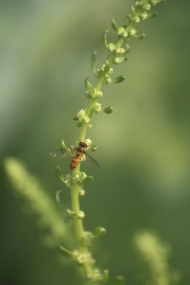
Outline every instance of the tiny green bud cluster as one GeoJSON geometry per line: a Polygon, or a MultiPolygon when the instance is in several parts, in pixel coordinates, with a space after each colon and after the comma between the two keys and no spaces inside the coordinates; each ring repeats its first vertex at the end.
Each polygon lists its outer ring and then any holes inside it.
{"type": "Polygon", "coordinates": [[[92,264],[95,262],[90,253],[89,252],[83,253],[82,253],[77,250],[76,249],[73,253],[73,257],[76,261],[77,263],[81,265],[87,262],[90,262],[92,264]]]}
{"type": "Polygon", "coordinates": [[[78,212],[74,211],[73,211],[69,209],[66,210],[67,216],[67,218],[78,219],[83,219],[85,217],[85,213],[82,211],[76,211],[78,212]]]}
{"type": "Polygon", "coordinates": [[[74,120],[78,121],[77,122],[77,126],[80,127],[83,125],[81,124],[86,124],[90,127],[91,120],[89,120],[91,119],[87,116],[86,111],[87,110],[81,109],[74,118],[74,120]]]}
{"type": "Polygon", "coordinates": [[[139,23],[141,20],[145,20],[153,16],[153,14],[148,12],[151,8],[151,1],[136,1],[134,6],[132,6],[131,11],[128,17],[129,20],[135,23],[139,23]]]}
{"type": "Polygon", "coordinates": [[[103,96],[103,95],[102,91],[97,90],[89,81],[88,78],[85,81],[85,94],[88,99],[97,98],[99,98],[103,96]]]}
{"type": "Polygon", "coordinates": [[[93,109],[93,110],[96,114],[102,111],[102,107],[100,103],[99,102],[95,102],[93,109]]]}
{"type": "Polygon", "coordinates": [[[86,175],[86,173],[84,172],[80,172],[74,175],[69,174],[64,176],[62,172],[60,167],[58,165],[55,172],[55,173],[58,178],[69,188],[71,188],[73,184],[78,184],[80,187],[81,192],[81,196],[84,195],[84,191],[83,188],[85,184],[93,179],[93,177],[91,176],[86,175]]]}

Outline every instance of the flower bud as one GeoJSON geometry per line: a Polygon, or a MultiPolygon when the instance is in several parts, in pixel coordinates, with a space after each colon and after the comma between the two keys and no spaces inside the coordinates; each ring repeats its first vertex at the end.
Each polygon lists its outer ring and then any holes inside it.
{"type": "Polygon", "coordinates": [[[106,229],[102,227],[98,226],[100,227],[98,227],[95,229],[95,233],[94,234],[95,238],[98,238],[104,236],[106,233],[106,229]]]}
{"type": "Polygon", "coordinates": [[[99,98],[103,96],[103,92],[99,90],[97,91],[96,89],[95,96],[95,97],[99,98]]]}
{"type": "Polygon", "coordinates": [[[125,28],[124,27],[120,27],[118,31],[118,35],[126,39],[129,35],[125,28]]]}
{"type": "Polygon", "coordinates": [[[103,111],[108,114],[111,114],[113,111],[113,107],[109,106],[105,108],[104,109],[103,111]]]}
{"type": "Polygon", "coordinates": [[[124,75],[120,75],[122,76],[119,76],[112,80],[112,83],[120,83],[125,80],[125,76],[124,75]]]}
{"type": "Polygon", "coordinates": [[[125,54],[125,49],[123,48],[116,48],[116,51],[115,49],[116,54],[122,55],[125,54]]]}
{"type": "Polygon", "coordinates": [[[96,102],[94,105],[93,110],[95,113],[98,113],[102,111],[102,107],[100,103],[96,102]]]}
{"type": "Polygon", "coordinates": [[[140,39],[142,39],[146,36],[145,35],[144,33],[140,34],[136,34],[135,33],[134,38],[142,40],[140,39]]]}
{"type": "Polygon", "coordinates": [[[113,63],[116,64],[118,64],[126,61],[126,57],[117,57],[115,58],[113,63]]]}
{"type": "Polygon", "coordinates": [[[83,109],[81,109],[74,118],[74,121],[75,119],[80,126],[82,123],[89,124],[90,122],[90,118],[86,115],[86,111],[83,109]]]}

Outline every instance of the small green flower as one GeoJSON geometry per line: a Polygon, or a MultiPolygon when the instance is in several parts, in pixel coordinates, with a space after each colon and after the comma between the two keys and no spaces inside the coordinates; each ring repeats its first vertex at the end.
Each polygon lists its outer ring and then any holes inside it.
{"type": "Polygon", "coordinates": [[[149,19],[148,18],[148,13],[145,11],[144,11],[140,14],[140,18],[143,20],[149,19]]]}
{"type": "Polygon", "coordinates": [[[74,118],[74,120],[78,121],[78,123],[82,123],[89,124],[91,120],[90,119],[86,114],[86,111],[83,109],[81,109],[74,118]]]}
{"type": "Polygon", "coordinates": [[[92,232],[86,231],[85,231],[83,235],[83,241],[82,241],[84,245],[88,247],[91,246],[92,246],[92,242],[94,238],[94,236],[92,232]]]}
{"type": "Polygon", "coordinates": [[[111,43],[110,42],[107,46],[107,47],[110,52],[114,52],[116,48],[115,44],[111,43]]]}
{"type": "Polygon", "coordinates": [[[114,64],[119,64],[126,61],[126,58],[124,57],[116,57],[114,60],[114,64]]]}
{"type": "Polygon", "coordinates": [[[135,23],[139,23],[141,19],[140,18],[138,14],[138,10],[136,10],[134,6],[132,6],[131,11],[128,17],[129,19],[130,20],[135,23]]]}
{"type": "Polygon", "coordinates": [[[144,4],[143,6],[144,10],[149,11],[151,9],[151,5],[147,3],[148,4],[144,4]]]}
{"type": "Polygon", "coordinates": [[[93,111],[96,113],[98,113],[102,111],[102,107],[100,103],[96,102],[93,108],[93,111]]]}
{"type": "Polygon", "coordinates": [[[89,138],[88,137],[85,141],[87,144],[89,149],[90,145],[91,147],[92,142],[93,141],[89,138]]]}
{"type": "Polygon", "coordinates": [[[104,80],[105,84],[109,84],[112,83],[112,79],[111,78],[108,74],[106,75],[104,80]]]}
{"type": "Polygon", "coordinates": [[[87,262],[91,263],[92,265],[94,262],[94,260],[89,252],[84,253],[80,253],[78,250],[74,250],[76,251],[73,251],[73,255],[74,259],[78,262],[76,263],[83,264],[87,262]]]}
{"type": "Polygon", "coordinates": [[[115,51],[117,55],[124,55],[126,52],[124,48],[116,48],[115,51]]]}
{"type": "Polygon", "coordinates": [[[72,176],[69,174],[65,176],[64,182],[67,187],[70,188],[72,184],[72,176]]]}
{"type": "Polygon", "coordinates": [[[117,34],[122,37],[126,39],[130,36],[129,35],[128,31],[125,31],[127,30],[123,27],[120,27],[117,34]]]}
{"type": "Polygon", "coordinates": [[[104,236],[107,232],[105,228],[101,227],[97,227],[95,230],[94,235],[95,238],[98,238],[104,236]]]}
{"type": "Polygon", "coordinates": [[[99,90],[96,90],[95,93],[95,97],[97,98],[101,98],[103,96],[103,92],[99,90]]]}

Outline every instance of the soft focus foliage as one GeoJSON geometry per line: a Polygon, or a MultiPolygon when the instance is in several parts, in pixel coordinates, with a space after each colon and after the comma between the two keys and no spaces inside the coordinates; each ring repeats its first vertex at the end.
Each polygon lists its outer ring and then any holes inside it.
{"type": "MultiPolygon", "coordinates": [[[[183,273],[181,284],[190,284],[189,259],[188,251],[190,235],[189,225],[190,209],[190,158],[190,146],[189,125],[190,121],[189,102],[189,91],[190,87],[189,72],[190,67],[188,62],[190,45],[189,34],[189,1],[168,1],[156,8],[158,16],[141,24],[140,29],[147,35],[143,41],[133,40],[127,61],[118,67],[118,75],[125,74],[126,79],[123,83],[106,86],[102,107],[113,106],[114,112],[109,115],[104,113],[93,117],[93,130],[89,134],[98,146],[93,156],[102,165],[99,172],[92,169],[83,163],[85,170],[96,178],[87,187],[82,206],[86,214],[85,222],[86,228],[93,231],[96,226],[106,227],[108,234],[102,239],[101,262],[103,267],[109,267],[113,275],[120,274],[125,276],[129,285],[138,284],[139,268],[131,245],[134,234],[141,228],[156,229],[162,237],[170,242],[174,254],[171,259],[172,265],[183,273]]],[[[91,1],[87,0],[75,1],[62,0],[48,1],[37,0],[33,1],[9,1],[0,1],[1,43],[0,55],[1,59],[0,72],[0,128],[1,132],[0,153],[2,159],[7,156],[14,156],[25,161],[30,171],[38,176],[48,194],[54,199],[56,193],[62,186],[53,173],[58,162],[64,173],[68,173],[70,160],[57,161],[48,156],[49,151],[58,148],[63,137],[67,145],[74,144],[78,131],[73,118],[80,109],[86,107],[84,81],[90,74],[90,56],[96,49],[100,63],[106,56],[101,40],[101,35],[107,28],[111,29],[110,20],[114,17],[119,24],[124,23],[132,1],[91,1]]],[[[40,240],[43,235],[31,218],[22,214],[28,210],[21,200],[13,196],[2,169],[1,174],[1,260],[0,281],[3,285],[66,284],[73,282],[73,271],[69,267],[65,269],[58,260],[59,255],[41,246],[40,240]]],[[[64,188],[60,196],[61,203],[69,204],[69,196],[68,189],[64,188]]]]}
{"type": "Polygon", "coordinates": [[[179,277],[180,277],[179,272],[176,271],[176,272],[171,269],[169,264],[170,250],[169,246],[160,240],[159,239],[156,235],[150,232],[146,231],[145,231],[136,235],[135,240],[135,244],[137,248],[140,253],[141,257],[144,261],[148,267],[150,273],[149,274],[146,278],[145,284],[154,285],[166,285],[175,284],[175,281],[178,281],[179,277]]]}
{"type": "Polygon", "coordinates": [[[48,194],[36,179],[36,178],[29,174],[27,170],[25,165],[23,165],[20,161],[10,157],[9,157],[4,161],[6,173],[8,177],[12,187],[20,196],[24,197],[32,211],[36,214],[38,214],[39,221],[38,224],[43,228],[47,229],[50,233],[48,238],[48,242],[52,245],[56,246],[61,243],[70,244],[69,240],[72,237],[68,237],[68,230],[63,217],[63,212],[57,210],[56,204],[52,198],[48,196],[48,194]]]}

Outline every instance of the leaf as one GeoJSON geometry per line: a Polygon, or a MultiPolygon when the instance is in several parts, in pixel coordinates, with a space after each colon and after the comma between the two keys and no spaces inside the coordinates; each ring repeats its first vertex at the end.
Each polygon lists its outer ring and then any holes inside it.
{"type": "Polygon", "coordinates": [[[81,184],[82,188],[87,182],[89,182],[94,178],[91,176],[86,176],[83,180],[81,184]]]}
{"type": "Polygon", "coordinates": [[[86,78],[85,83],[85,89],[87,94],[91,97],[93,97],[94,93],[95,93],[95,89],[93,85],[89,82],[88,78],[86,78]]]}
{"type": "Polygon", "coordinates": [[[64,177],[62,173],[61,169],[59,165],[58,164],[55,171],[55,175],[63,182],[65,182],[64,179],[64,177]]]}
{"type": "Polygon", "coordinates": [[[67,258],[72,259],[73,257],[72,251],[71,253],[68,249],[67,249],[64,247],[60,245],[59,248],[62,255],[67,258]]]}
{"type": "Polygon", "coordinates": [[[105,47],[108,48],[108,43],[107,38],[108,30],[107,30],[103,33],[102,37],[102,41],[105,47]]]}
{"type": "Polygon", "coordinates": [[[98,52],[95,51],[91,56],[91,67],[94,74],[96,74],[97,70],[97,62],[96,53],[98,52]]]}
{"type": "Polygon", "coordinates": [[[119,31],[119,27],[114,19],[112,19],[111,24],[114,31],[117,32],[119,31]]]}

